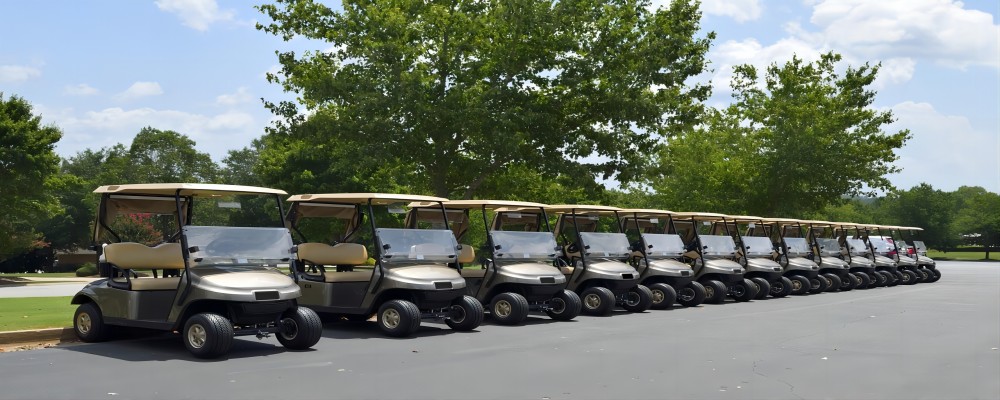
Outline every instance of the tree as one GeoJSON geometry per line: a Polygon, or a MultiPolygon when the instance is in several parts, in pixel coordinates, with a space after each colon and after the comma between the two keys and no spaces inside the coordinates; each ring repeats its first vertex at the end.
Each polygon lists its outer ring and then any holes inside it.
{"type": "Polygon", "coordinates": [[[882,127],[894,121],[891,111],[879,111],[870,107],[877,93],[870,88],[881,66],[847,67],[842,77],[834,69],[841,58],[838,54],[826,53],[816,62],[807,63],[797,57],[781,66],[770,64],[762,80],[752,64],[735,67],[732,84],[734,103],[706,119],[706,123],[689,133],[670,141],[661,154],[661,168],[652,181],[653,187],[675,202],[685,202],[683,189],[705,189],[707,196],[714,196],[717,190],[730,199],[739,199],[739,203],[721,205],[728,211],[770,216],[799,216],[824,209],[827,205],[841,203],[844,195],[870,195],[893,188],[885,176],[900,170],[892,164],[897,158],[893,151],[902,147],[910,136],[907,130],[891,133],[884,132],[882,127]]]}
{"type": "Polygon", "coordinates": [[[0,256],[16,254],[30,249],[37,236],[33,228],[37,221],[55,212],[57,204],[46,188],[52,184],[51,180],[58,170],[59,159],[54,150],[54,146],[61,138],[61,131],[54,126],[42,126],[40,116],[33,115],[33,109],[30,103],[18,96],[6,97],[0,91],[0,189],[0,256]]]}
{"type": "Polygon", "coordinates": [[[124,175],[125,180],[130,183],[198,182],[211,182],[217,178],[218,167],[207,153],[198,152],[195,147],[196,143],[185,135],[169,130],[165,131],[147,127],[141,129],[132,142],[128,151],[129,166],[124,175]]]}
{"type": "Polygon", "coordinates": [[[897,224],[904,226],[913,226],[925,229],[918,235],[929,246],[936,249],[947,250],[957,244],[957,237],[954,233],[952,225],[955,217],[955,200],[952,194],[934,189],[930,184],[922,183],[908,190],[895,192],[887,196],[882,206],[897,224]]]}
{"type": "Polygon", "coordinates": [[[970,242],[984,246],[987,260],[992,247],[1000,246],[1000,194],[989,192],[980,187],[970,187],[962,186],[954,193],[959,207],[954,222],[954,231],[970,242]]]}
{"type": "Polygon", "coordinates": [[[532,169],[549,179],[582,172],[592,181],[597,175],[627,183],[642,175],[662,136],[668,136],[695,124],[710,90],[706,85],[688,85],[685,80],[706,70],[705,54],[715,33],[698,38],[700,15],[697,2],[675,0],[663,9],[651,10],[649,0],[600,0],[476,2],[454,0],[445,2],[356,0],[343,1],[343,11],[336,11],[310,0],[281,0],[257,8],[274,21],[256,27],[287,40],[298,37],[327,41],[331,50],[304,53],[278,52],[281,74],[269,74],[269,80],[298,95],[305,113],[289,102],[266,105],[285,120],[267,135],[281,137],[264,147],[261,160],[292,156],[311,167],[288,179],[305,188],[329,184],[319,176],[342,178],[351,185],[351,169],[384,174],[397,185],[417,188],[442,196],[470,198],[505,170],[517,165],[532,169]]]}

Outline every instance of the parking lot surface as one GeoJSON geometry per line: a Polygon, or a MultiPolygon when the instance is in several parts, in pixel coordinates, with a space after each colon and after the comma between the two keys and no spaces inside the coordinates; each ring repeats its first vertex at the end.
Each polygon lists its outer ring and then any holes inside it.
{"type": "Polygon", "coordinates": [[[510,327],[485,324],[473,333],[453,333],[443,324],[429,323],[414,337],[402,340],[383,337],[372,323],[327,323],[322,339],[313,351],[288,352],[273,339],[239,338],[228,357],[210,362],[191,358],[178,337],[170,335],[141,335],[100,344],[75,344],[46,349],[0,354],[0,399],[50,398],[327,398],[473,399],[478,398],[559,399],[749,399],[998,399],[1000,396],[1000,263],[940,262],[943,279],[936,283],[806,296],[632,314],[618,313],[610,317],[581,317],[573,322],[554,322],[540,316],[531,317],[527,326],[510,327]]]}

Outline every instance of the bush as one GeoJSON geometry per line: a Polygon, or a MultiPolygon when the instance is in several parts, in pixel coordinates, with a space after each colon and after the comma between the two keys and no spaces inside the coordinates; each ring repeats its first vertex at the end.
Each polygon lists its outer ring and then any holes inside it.
{"type": "Polygon", "coordinates": [[[94,263],[86,263],[76,270],[76,276],[81,277],[86,277],[93,276],[98,274],[98,269],[94,263]]]}

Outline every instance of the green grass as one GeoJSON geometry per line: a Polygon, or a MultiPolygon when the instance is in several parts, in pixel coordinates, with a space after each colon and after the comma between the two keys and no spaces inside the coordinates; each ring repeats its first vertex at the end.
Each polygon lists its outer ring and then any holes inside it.
{"type": "MultiPolygon", "coordinates": [[[[928,250],[928,257],[929,257],[935,260],[947,260],[970,261],[981,261],[985,259],[985,252],[966,252],[960,251],[944,252],[936,250],[928,250]]],[[[990,261],[1000,261],[1000,252],[990,251],[990,261]]]]}
{"type": "Polygon", "coordinates": [[[75,272],[63,272],[61,273],[0,273],[0,278],[5,277],[41,277],[48,278],[71,277],[76,277],[75,272]]]}
{"type": "Polygon", "coordinates": [[[49,328],[58,328],[72,326],[73,314],[77,306],[70,304],[71,296],[63,297],[40,297],[18,298],[0,298],[0,331],[10,331],[49,328]]]}

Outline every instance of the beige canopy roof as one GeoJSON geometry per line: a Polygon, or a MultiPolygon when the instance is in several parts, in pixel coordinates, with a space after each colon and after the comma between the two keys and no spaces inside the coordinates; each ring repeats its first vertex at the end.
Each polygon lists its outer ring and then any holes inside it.
{"type": "Polygon", "coordinates": [[[623,216],[630,217],[637,216],[641,218],[643,217],[662,216],[674,215],[674,212],[668,210],[651,209],[622,209],[619,211],[623,216]]]}
{"type": "Polygon", "coordinates": [[[549,205],[545,207],[546,212],[565,213],[574,212],[578,214],[596,214],[609,213],[617,211],[622,211],[622,209],[616,207],[597,205],[585,205],[581,204],[577,205],[569,204],[561,204],[557,205],[549,205]]]}
{"type": "Polygon", "coordinates": [[[157,195],[174,196],[180,190],[180,196],[204,196],[239,193],[244,194],[272,194],[283,195],[288,194],[283,190],[251,186],[196,183],[152,183],[150,184],[132,184],[99,186],[93,193],[106,193],[132,195],[157,195]]]}
{"type": "Polygon", "coordinates": [[[675,212],[671,214],[676,218],[683,219],[706,219],[713,220],[728,217],[724,214],[703,212],[675,212]]]}
{"type": "MultiPolygon", "coordinates": [[[[484,207],[490,209],[510,208],[515,209],[543,208],[547,205],[540,203],[517,201],[495,200],[450,200],[443,203],[446,209],[480,209],[484,207]]],[[[421,207],[436,207],[438,203],[426,202],[414,202],[409,204],[410,208],[421,207]]]]}
{"type": "Polygon", "coordinates": [[[441,202],[448,201],[448,199],[438,197],[418,195],[401,194],[379,193],[329,193],[325,194],[308,194],[294,195],[286,200],[290,202],[314,202],[327,203],[350,204],[366,204],[371,200],[372,205],[385,205],[403,202],[441,202]]]}
{"type": "Polygon", "coordinates": [[[922,231],[925,230],[919,227],[907,227],[902,226],[898,227],[902,230],[915,231],[922,231]]]}
{"type": "Polygon", "coordinates": [[[734,215],[729,215],[725,217],[728,222],[745,223],[743,222],[758,222],[764,220],[764,218],[756,216],[739,215],[733,216],[734,215]]]}

